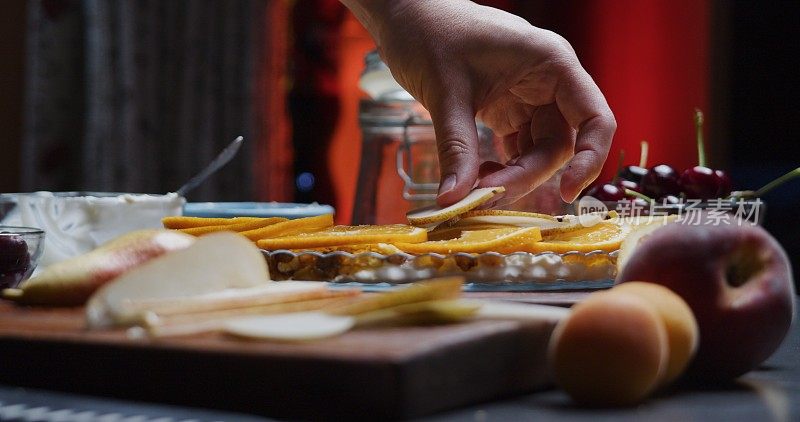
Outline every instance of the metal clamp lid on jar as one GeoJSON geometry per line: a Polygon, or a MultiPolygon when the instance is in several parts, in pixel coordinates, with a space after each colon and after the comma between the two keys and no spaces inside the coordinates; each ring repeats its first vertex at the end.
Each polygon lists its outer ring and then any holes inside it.
{"type": "Polygon", "coordinates": [[[402,128],[402,137],[396,153],[396,170],[404,185],[402,195],[405,200],[435,200],[438,189],[438,183],[425,182],[421,183],[414,181],[410,175],[414,174],[411,152],[412,146],[416,141],[409,132],[409,127],[419,126],[429,128],[432,132],[432,123],[429,112],[405,90],[393,77],[389,69],[381,59],[377,51],[372,51],[365,56],[365,69],[360,77],[359,84],[360,88],[368,94],[371,98],[361,100],[359,110],[359,122],[362,128],[402,128]]]}

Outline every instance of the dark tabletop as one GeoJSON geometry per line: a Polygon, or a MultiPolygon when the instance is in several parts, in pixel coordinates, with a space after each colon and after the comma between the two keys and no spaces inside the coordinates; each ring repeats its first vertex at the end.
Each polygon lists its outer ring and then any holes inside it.
{"type": "MultiPolygon", "coordinates": [[[[423,419],[427,421],[492,421],[559,420],[624,421],[628,420],[679,421],[685,422],[714,420],[727,421],[787,421],[800,420],[800,328],[795,320],[790,333],[778,351],[760,368],[749,373],[730,385],[709,387],[679,387],[656,395],[638,407],[619,409],[585,409],[574,407],[564,393],[554,390],[514,397],[432,415],[423,419]]],[[[245,421],[268,420],[257,416],[203,409],[171,406],[22,388],[0,384],[0,420],[39,421],[169,422],[186,421],[245,421]]]]}

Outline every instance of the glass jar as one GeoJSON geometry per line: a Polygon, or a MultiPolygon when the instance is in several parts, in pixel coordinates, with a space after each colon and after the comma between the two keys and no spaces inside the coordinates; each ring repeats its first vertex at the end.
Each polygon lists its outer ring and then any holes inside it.
{"type": "MultiPolygon", "coordinates": [[[[392,224],[405,222],[407,211],[435,203],[440,178],[435,135],[429,112],[396,82],[375,51],[366,57],[366,68],[360,80],[360,87],[372,97],[361,99],[359,109],[359,120],[362,137],[362,151],[352,220],[352,224],[392,224]]],[[[478,131],[482,158],[496,160],[490,130],[480,125],[478,131]]]]}

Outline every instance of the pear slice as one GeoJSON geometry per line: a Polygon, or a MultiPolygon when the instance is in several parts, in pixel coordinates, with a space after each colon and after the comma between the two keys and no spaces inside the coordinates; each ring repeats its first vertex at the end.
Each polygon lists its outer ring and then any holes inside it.
{"type": "Polygon", "coordinates": [[[438,300],[410,303],[359,314],[356,319],[357,326],[390,325],[424,325],[459,322],[471,317],[477,312],[481,305],[476,302],[465,301],[458,299],[450,299],[448,300],[438,300]]]}
{"type": "Polygon", "coordinates": [[[571,309],[558,306],[524,303],[520,303],[509,301],[470,299],[463,299],[462,302],[466,305],[473,305],[479,307],[473,318],[478,319],[499,319],[522,320],[557,322],[569,315],[571,309]]]}
{"type": "Polygon", "coordinates": [[[452,299],[460,297],[465,277],[453,276],[436,278],[418,282],[409,285],[392,291],[359,298],[342,306],[330,308],[327,312],[338,315],[349,315],[354,316],[370,312],[406,304],[443,299],[452,299]]]}
{"type": "Polygon", "coordinates": [[[339,306],[353,300],[354,296],[361,294],[359,289],[329,289],[325,297],[312,299],[252,306],[241,308],[175,315],[161,315],[154,313],[148,314],[144,322],[147,334],[151,337],[166,337],[183,336],[221,331],[225,329],[225,324],[228,320],[250,316],[271,315],[300,312],[319,311],[332,306],[339,306]]]}
{"type": "Polygon", "coordinates": [[[299,312],[297,313],[243,317],[230,320],[225,323],[225,331],[230,334],[242,337],[258,339],[286,341],[309,341],[339,335],[354,327],[356,321],[355,317],[333,315],[321,312],[299,312]]]}
{"type": "Polygon", "coordinates": [[[200,237],[191,247],[155,258],[127,272],[99,289],[90,299],[87,305],[86,314],[89,327],[103,327],[140,321],[146,308],[143,304],[157,308],[159,304],[173,304],[190,298],[217,293],[230,289],[252,288],[264,285],[270,280],[266,261],[257,247],[245,237],[231,232],[219,232],[200,237]]]}
{"type": "Polygon", "coordinates": [[[472,190],[468,195],[459,201],[449,206],[442,208],[438,206],[430,206],[410,211],[407,215],[407,219],[411,225],[423,227],[430,227],[459,216],[485,203],[497,194],[505,191],[505,187],[486,187],[472,190]]]}
{"type": "MultiPolygon", "coordinates": [[[[487,209],[485,210],[473,210],[463,214],[460,218],[464,219],[474,217],[482,217],[486,216],[491,217],[519,217],[542,220],[556,221],[557,217],[552,215],[540,213],[522,211],[497,209],[487,209]]],[[[509,221],[516,221],[516,219],[512,219],[509,221]]]]}
{"type": "Polygon", "coordinates": [[[479,211],[471,211],[462,215],[452,227],[464,230],[473,230],[473,226],[479,229],[504,226],[511,227],[539,227],[543,238],[554,235],[566,233],[590,227],[602,221],[605,215],[601,213],[585,213],[580,216],[568,215],[557,217],[544,214],[502,210],[483,210],[479,211]]]}
{"type": "Polygon", "coordinates": [[[187,248],[196,241],[194,237],[180,232],[162,229],[145,229],[131,232],[104,244],[88,253],[54,264],[46,268],[38,275],[24,282],[17,288],[4,289],[2,293],[3,297],[18,303],[30,305],[73,306],[84,304],[95,291],[103,285],[123,273],[149,260],[169,252],[187,248]]]}

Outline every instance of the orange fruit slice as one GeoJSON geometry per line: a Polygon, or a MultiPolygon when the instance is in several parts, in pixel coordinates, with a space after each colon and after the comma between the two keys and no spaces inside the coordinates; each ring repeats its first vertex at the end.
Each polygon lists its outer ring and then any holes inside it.
{"type": "Polygon", "coordinates": [[[258,240],[257,244],[260,248],[268,250],[287,249],[298,249],[317,248],[342,245],[352,245],[374,243],[387,243],[406,242],[410,243],[423,242],[427,239],[427,231],[423,228],[416,227],[400,224],[388,225],[336,226],[326,229],[310,233],[306,232],[288,236],[258,240]]]}
{"type": "Polygon", "coordinates": [[[450,240],[430,241],[415,244],[405,243],[395,243],[396,247],[405,252],[415,254],[433,253],[448,254],[460,252],[469,253],[482,253],[492,251],[505,254],[523,250],[527,245],[535,243],[542,239],[538,226],[528,228],[505,228],[470,231],[464,231],[459,238],[450,240]]]}
{"type": "Polygon", "coordinates": [[[256,241],[261,239],[285,236],[291,236],[300,233],[309,233],[318,231],[333,226],[334,223],[332,214],[324,214],[322,215],[291,220],[285,220],[276,224],[241,232],[241,234],[251,240],[256,241]]]}
{"type": "Polygon", "coordinates": [[[254,221],[263,219],[258,217],[245,217],[223,218],[193,217],[185,216],[170,216],[162,218],[163,226],[168,229],[183,229],[208,226],[234,224],[254,221]]]}
{"type": "Polygon", "coordinates": [[[270,217],[268,218],[258,218],[254,220],[250,220],[239,223],[216,225],[205,226],[188,228],[179,230],[190,235],[199,236],[215,232],[223,231],[240,232],[244,232],[269,226],[286,221],[288,219],[280,217],[270,217]]]}
{"type": "Polygon", "coordinates": [[[562,253],[576,251],[585,253],[598,250],[609,252],[619,249],[622,242],[632,230],[632,225],[622,225],[610,222],[602,222],[593,226],[573,231],[544,236],[541,242],[526,244],[520,251],[535,253],[547,252],[562,253]]]}
{"type": "Polygon", "coordinates": [[[345,252],[353,254],[372,252],[384,255],[391,255],[403,252],[391,243],[367,243],[365,244],[357,244],[337,245],[312,248],[290,249],[295,252],[318,252],[324,254],[334,252],[345,252]]]}

